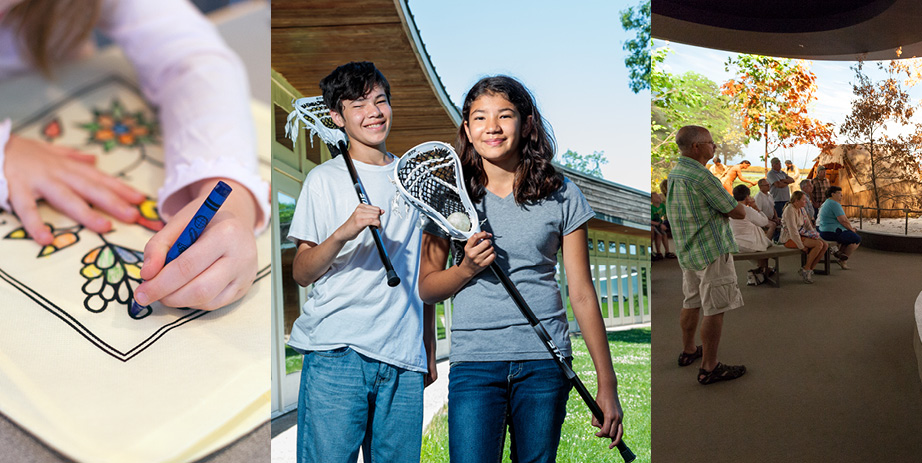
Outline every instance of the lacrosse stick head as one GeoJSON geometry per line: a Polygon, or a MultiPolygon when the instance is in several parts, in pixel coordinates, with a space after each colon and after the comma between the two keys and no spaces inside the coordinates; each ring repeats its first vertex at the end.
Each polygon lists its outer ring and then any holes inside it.
{"type": "Polygon", "coordinates": [[[299,131],[299,123],[303,124],[308,131],[308,136],[313,144],[313,135],[316,135],[329,146],[334,157],[339,154],[348,144],[348,140],[344,131],[339,128],[333,121],[329,109],[324,102],[322,96],[294,99],[292,105],[294,109],[289,113],[285,128],[287,136],[296,144],[299,131]]]}
{"type": "Polygon", "coordinates": [[[432,141],[420,144],[406,152],[396,163],[394,175],[398,190],[406,201],[415,207],[456,240],[467,240],[480,230],[478,215],[468,196],[463,177],[460,159],[451,146],[445,143],[432,141]]]}

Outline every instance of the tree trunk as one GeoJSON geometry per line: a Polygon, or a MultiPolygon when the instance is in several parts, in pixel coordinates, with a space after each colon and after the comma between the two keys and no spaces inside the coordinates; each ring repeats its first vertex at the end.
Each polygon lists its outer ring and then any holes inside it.
{"type": "Polygon", "coordinates": [[[869,144],[870,148],[869,150],[871,161],[871,169],[872,191],[874,196],[875,204],[877,209],[876,218],[877,224],[880,224],[881,213],[880,208],[880,197],[878,189],[875,165],[874,147],[873,138],[870,139],[872,140],[869,144]]]}

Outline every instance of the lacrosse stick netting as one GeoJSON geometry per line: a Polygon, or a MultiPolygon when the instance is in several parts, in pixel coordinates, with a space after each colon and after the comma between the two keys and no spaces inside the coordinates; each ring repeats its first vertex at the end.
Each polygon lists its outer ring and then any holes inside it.
{"type": "Polygon", "coordinates": [[[407,201],[427,216],[438,226],[456,240],[465,241],[480,230],[477,213],[468,197],[462,177],[460,160],[450,145],[440,142],[425,142],[411,149],[397,162],[394,174],[398,190],[407,201]],[[466,231],[458,226],[464,222],[469,224],[466,231]],[[466,220],[458,221],[459,215],[466,216],[466,220]]]}

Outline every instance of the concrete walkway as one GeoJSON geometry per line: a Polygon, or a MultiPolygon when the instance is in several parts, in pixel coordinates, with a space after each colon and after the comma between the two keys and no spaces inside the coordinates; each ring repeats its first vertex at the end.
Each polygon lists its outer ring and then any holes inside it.
{"type": "Polygon", "coordinates": [[[653,389],[652,420],[654,461],[686,463],[812,461],[862,462],[873,461],[919,461],[922,456],[922,386],[913,348],[913,304],[922,288],[922,256],[860,249],[849,262],[852,269],[844,272],[835,263],[831,276],[815,275],[815,285],[802,284],[795,273],[800,263],[797,256],[782,258],[782,288],[745,286],[745,270],[755,263],[738,261],[736,268],[746,306],[726,314],[718,359],[729,364],[746,364],[748,373],[736,381],[700,386],[695,379],[700,360],[690,367],[678,368],[676,359],[682,347],[678,320],[682,302],[681,273],[675,259],[653,263],[653,300],[652,367],[653,389]]]}

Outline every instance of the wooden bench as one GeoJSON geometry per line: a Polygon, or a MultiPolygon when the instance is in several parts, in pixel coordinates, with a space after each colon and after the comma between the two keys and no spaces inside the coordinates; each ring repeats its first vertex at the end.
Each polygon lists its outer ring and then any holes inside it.
{"type": "Polygon", "coordinates": [[[774,265],[769,267],[774,271],[772,276],[766,275],[766,279],[773,287],[780,288],[780,281],[779,258],[783,256],[794,255],[799,254],[806,255],[798,249],[793,249],[778,245],[773,245],[765,251],[757,252],[743,252],[732,254],[735,260],[756,260],[769,259],[773,260],[774,265]]]}

